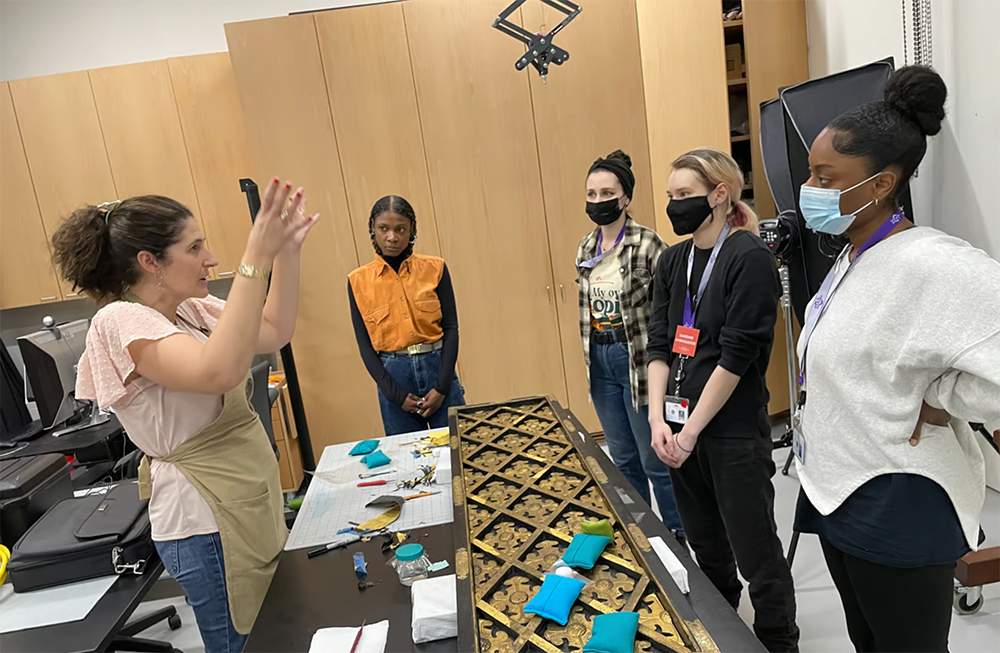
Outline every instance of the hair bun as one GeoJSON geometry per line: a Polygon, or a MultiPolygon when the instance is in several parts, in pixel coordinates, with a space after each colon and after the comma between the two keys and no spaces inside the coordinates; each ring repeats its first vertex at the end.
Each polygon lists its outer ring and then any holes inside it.
{"type": "Polygon", "coordinates": [[[942,120],[945,116],[944,104],[947,97],[947,88],[941,76],[928,66],[912,65],[901,68],[893,73],[886,86],[884,94],[885,103],[916,123],[926,136],[932,136],[940,132],[942,120]]]}
{"type": "Polygon", "coordinates": [[[619,149],[607,155],[606,159],[615,159],[623,161],[631,169],[631,158],[625,153],[619,149]]]}

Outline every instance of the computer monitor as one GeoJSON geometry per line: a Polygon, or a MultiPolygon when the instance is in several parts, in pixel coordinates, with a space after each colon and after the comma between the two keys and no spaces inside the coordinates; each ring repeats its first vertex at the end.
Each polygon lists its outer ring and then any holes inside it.
{"type": "Polygon", "coordinates": [[[83,417],[90,404],[75,400],[75,389],[77,374],[77,367],[85,349],[89,322],[84,319],[60,325],[46,326],[43,330],[20,337],[17,340],[24,363],[26,375],[33,391],[42,427],[49,429],[83,417]]]}

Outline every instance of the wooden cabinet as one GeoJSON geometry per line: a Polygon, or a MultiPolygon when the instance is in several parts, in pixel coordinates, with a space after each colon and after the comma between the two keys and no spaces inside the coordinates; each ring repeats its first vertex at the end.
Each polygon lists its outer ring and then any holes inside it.
{"type": "Polygon", "coordinates": [[[337,141],[359,261],[364,265],[374,256],[367,226],[370,210],[376,200],[386,195],[398,195],[406,198],[414,208],[418,222],[418,239],[414,249],[419,252],[439,256],[440,248],[417,106],[402,5],[395,3],[316,13],[316,25],[337,141]]]}
{"type": "Polygon", "coordinates": [[[251,166],[237,90],[228,53],[216,53],[167,60],[185,145],[209,248],[220,262],[215,274],[219,278],[232,277],[241,261],[252,223],[249,216],[245,196],[240,189],[238,179],[251,177],[251,166]]]}
{"type": "MultiPolygon", "coordinates": [[[[12,81],[10,87],[39,210],[46,234],[50,238],[66,218],[79,207],[111,201],[119,197],[113,180],[88,74],[83,71],[12,81]]],[[[63,299],[79,297],[70,284],[60,278],[63,299]]]]}
{"type": "Polygon", "coordinates": [[[51,262],[48,243],[39,211],[24,150],[18,129],[17,120],[8,82],[2,82],[0,86],[0,308],[10,308],[60,300],[60,291],[51,262]]]}
{"type": "Polygon", "coordinates": [[[301,450],[294,418],[292,414],[287,382],[283,379],[278,386],[278,396],[271,408],[271,416],[272,428],[279,455],[278,462],[282,492],[297,492],[304,479],[304,472],[302,463],[301,450]]]}
{"type": "Polygon", "coordinates": [[[346,291],[347,274],[359,264],[341,167],[313,14],[225,25],[255,177],[262,187],[276,174],[306,188],[310,211],[322,214],[302,252],[302,278],[297,329],[293,344],[297,352],[296,365],[316,456],[327,445],[375,436],[382,433],[374,384],[364,370],[353,334],[346,291]]]}
{"type": "MultiPolygon", "coordinates": [[[[590,431],[602,430],[589,397],[586,369],[579,332],[577,271],[574,264],[580,239],[595,228],[585,213],[585,182],[592,161],[619,148],[631,156],[636,185],[629,213],[641,223],[655,229],[654,206],[637,24],[634,0],[609,0],[590,4],[559,37],[558,43],[572,55],[566,66],[554,67],[545,85],[533,70],[528,71],[537,137],[551,265],[555,284],[563,362],[571,409],[590,431]]],[[[564,15],[540,3],[528,3],[521,7],[525,26],[531,32],[547,32],[564,15]]]]}
{"type": "Polygon", "coordinates": [[[667,202],[666,187],[672,161],[688,150],[706,146],[728,151],[729,141],[725,64],[720,3],[702,0],[636,0],[640,49],[656,221],[660,235],[670,244],[682,240],[674,234],[665,212],[667,202]]]}
{"type": "Polygon", "coordinates": [[[197,218],[201,214],[166,60],[89,70],[98,113],[116,188],[121,198],[147,194],[163,195],[179,201],[190,209],[197,218]]]}
{"type": "Polygon", "coordinates": [[[489,29],[498,8],[490,3],[422,0],[403,4],[419,112],[442,251],[452,272],[460,320],[463,382],[470,402],[536,394],[551,394],[566,402],[566,389],[556,309],[558,292],[552,279],[545,210],[527,73],[517,73],[512,65],[523,52],[522,45],[489,29]]]}

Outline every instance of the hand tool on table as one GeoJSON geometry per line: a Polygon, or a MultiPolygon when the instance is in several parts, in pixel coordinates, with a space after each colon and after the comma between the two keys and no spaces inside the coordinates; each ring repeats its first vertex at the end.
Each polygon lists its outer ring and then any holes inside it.
{"type": "Polygon", "coordinates": [[[385,480],[375,480],[373,481],[367,481],[358,483],[356,487],[364,487],[384,485],[388,482],[385,480]]]}
{"type": "Polygon", "coordinates": [[[362,473],[358,475],[358,479],[363,479],[370,478],[387,474],[394,473],[399,470],[394,468],[386,470],[377,472],[369,473],[362,473]]]}
{"type": "Polygon", "coordinates": [[[355,639],[350,650],[350,653],[356,653],[357,648],[361,638],[365,624],[367,623],[365,619],[359,629],[355,639]]]}

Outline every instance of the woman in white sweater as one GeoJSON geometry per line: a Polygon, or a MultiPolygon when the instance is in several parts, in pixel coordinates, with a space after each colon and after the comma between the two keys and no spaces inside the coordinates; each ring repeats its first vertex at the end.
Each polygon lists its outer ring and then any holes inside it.
{"type": "Polygon", "coordinates": [[[794,445],[802,488],[796,513],[796,530],[819,535],[830,572],[841,596],[850,637],[858,651],[947,651],[955,562],[977,544],[985,483],[983,457],[967,422],[992,422],[1000,418],[1000,264],[968,243],[931,228],[914,226],[899,207],[899,198],[926,151],[926,137],[940,132],[947,92],[943,80],[930,68],[913,66],[898,70],[887,83],[884,100],[853,109],[836,118],[814,141],[809,158],[811,177],[800,191],[800,207],[807,224],[817,232],[846,235],[850,240],[809,308],[798,348],[805,400],[799,407],[794,445]]]}

